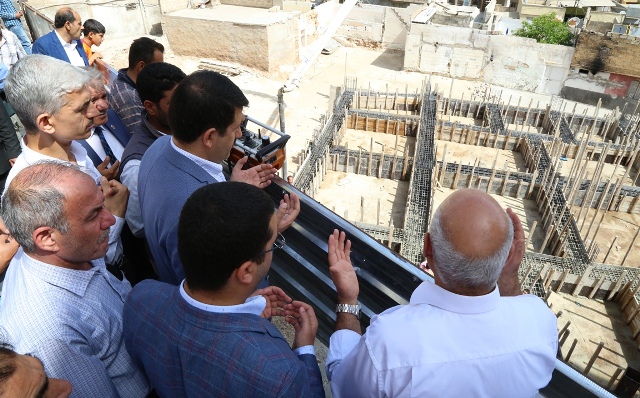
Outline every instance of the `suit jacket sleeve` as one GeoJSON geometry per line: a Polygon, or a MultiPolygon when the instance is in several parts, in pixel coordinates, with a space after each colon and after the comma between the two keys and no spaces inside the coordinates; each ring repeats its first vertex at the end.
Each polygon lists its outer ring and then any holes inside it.
{"type": "Polygon", "coordinates": [[[15,129],[4,105],[0,101],[0,142],[4,147],[7,158],[6,160],[16,158],[21,152],[20,142],[17,137],[15,129]]]}
{"type": "Polygon", "coordinates": [[[38,54],[49,55],[49,51],[48,50],[45,46],[43,42],[44,40],[44,35],[43,38],[35,41],[32,46],[32,53],[34,54],[38,54]]]}
{"type": "Polygon", "coordinates": [[[322,384],[321,374],[317,363],[315,355],[305,354],[297,357],[303,362],[304,367],[292,366],[287,374],[282,381],[281,385],[282,387],[277,395],[278,398],[294,398],[303,397],[324,398],[325,396],[322,384]]]}

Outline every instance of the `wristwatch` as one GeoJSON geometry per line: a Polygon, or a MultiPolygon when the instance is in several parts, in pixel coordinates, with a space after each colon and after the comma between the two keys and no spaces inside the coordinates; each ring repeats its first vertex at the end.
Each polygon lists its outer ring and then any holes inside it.
{"type": "Polygon", "coordinates": [[[349,304],[337,304],[336,307],[335,312],[338,313],[349,313],[355,315],[359,320],[360,316],[360,304],[351,305],[349,304]]]}

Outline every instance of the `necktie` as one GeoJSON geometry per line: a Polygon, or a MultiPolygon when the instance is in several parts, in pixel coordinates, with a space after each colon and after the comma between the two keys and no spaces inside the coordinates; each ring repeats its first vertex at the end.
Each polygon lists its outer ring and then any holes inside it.
{"type": "Polygon", "coordinates": [[[109,156],[110,160],[110,165],[112,165],[117,161],[116,157],[113,152],[106,139],[103,132],[102,127],[98,126],[99,127],[95,127],[94,132],[99,138],[106,155],[109,156]]]}

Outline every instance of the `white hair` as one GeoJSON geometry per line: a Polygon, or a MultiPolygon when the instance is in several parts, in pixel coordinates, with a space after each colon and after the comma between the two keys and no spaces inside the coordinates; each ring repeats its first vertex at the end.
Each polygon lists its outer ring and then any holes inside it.
{"type": "Polygon", "coordinates": [[[5,90],[7,98],[27,132],[34,132],[38,131],[36,120],[39,115],[45,113],[55,116],[66,103],[65,94],[74,92],[83,89],[90,79],[87,72],[66,62],[45,55],[35,54],[20,59],[11,69],[5,83],[5,90]]]}
{"type": "Polygon", "coordinates": [[[443,227],[441,219],[442,215],[441,208],[438,208],[433,216],[429,229],[433,255],[438,276],[447,287],[460,287],[487,290],[491,289],[495,286],[508,257],[513,239],[513,224],[510,218],[505,214],[508,224],[508,232],[505,240],[496,252],[485,258],[469,258],[454,248],[449,239],[448,231],[443,227]]]}

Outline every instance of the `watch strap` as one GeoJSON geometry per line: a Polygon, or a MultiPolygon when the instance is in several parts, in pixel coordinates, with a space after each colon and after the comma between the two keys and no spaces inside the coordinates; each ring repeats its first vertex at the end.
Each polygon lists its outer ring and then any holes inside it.
{"type": "Polygon", "coordinates": [[[360,311],[361,307],[360,304],[350,305],[352,304],[337,304],[335,309],[336,313],[349,313],[354,315],[359,318],[360,316],[360,311]]]}

